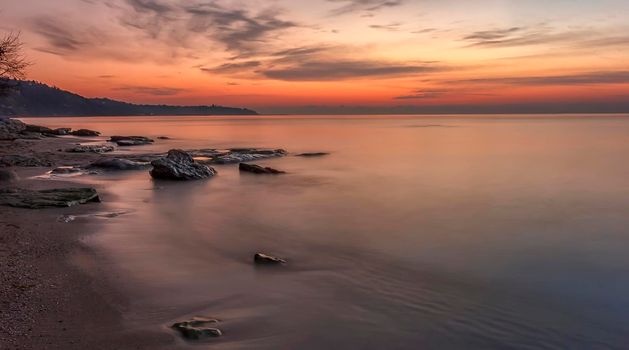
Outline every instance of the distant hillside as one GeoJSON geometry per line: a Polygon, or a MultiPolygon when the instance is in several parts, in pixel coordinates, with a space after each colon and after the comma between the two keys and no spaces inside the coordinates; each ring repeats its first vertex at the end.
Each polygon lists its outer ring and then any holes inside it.
{"type": "Polygon", "coordinates": [[[9,81],[9,84],[16,86],[8,95],[0,98],[0,116],[119,116],[142,115],[257,115],[255,111],[249,109],[217,106],[181,106],[159,105],[141,105],[122,102],[104,98],[88,98],[34,81],[9,81]]]}

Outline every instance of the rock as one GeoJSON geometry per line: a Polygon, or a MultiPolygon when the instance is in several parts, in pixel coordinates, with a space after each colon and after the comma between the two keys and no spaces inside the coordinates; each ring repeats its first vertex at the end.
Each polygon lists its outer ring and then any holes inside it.
{"type": "Polygon", "coordinates": [[[154,142],[155,141],[151,139],[146,137],[140,136],[112,136],[109,141],[110,142],[114,142],[118,144],[120,146],[133,146],[144,145],[149,144],[154,142]]]}
{"type": "Polygon", "coordinates": [[[52,135],[54,131],[50,128],[42,126],[34,125],[27,124],[26,127],[25,131],[28,132],[36,133],[47,134],[52,135]]]}
{"type": "Polygon", "coordinates": [[[52,130],[52,134],[60,136],[69,135],[71,134],[72,130],[71,128],[59,128],[52,130]]]}
{"type": "Polygon", "coordinates": [[[67,207],[92,202],[100,202],[100,199],[95,189],[91,188],[65,188],[63,189],[55,189],[38,191],[23,189],[0,189],[0,205],[32,209],[40,209],[50,207],[67,207]]]}
{"type": "Polygon", "coordinates": [[[58,216],[56,221],[59,222],[65,223],[69,223],[75,220],[76,220],[76,216],[72,215],[62,215],[58,216]]]}
{"type": "Polygon", "coordinates": [[[271,265],[284,264],[287,262],[283,259],[279,258],[268,255],[261,253],[256,253],[254,256],[254,260],[255,264],[262,265],[271,265]]]}
{"type": "Polygon", "coordinates": [[[218,323],[218,320],[199,317],[196,317],[189,321],[178,322],[172,325],[172,328],[180,332],[183,337],[190,340],[200,340],[222,336],[222,330],[209,326],[218,323]]]}
{"type": "Polygon", "coordinates": [[[160,136],[158,137],[157,138],[157,139],[162,140],[169,140],[172,138],[165,136],[160,136]]]}
{"type": "Polygon", "coordinates": [[[64,150],[67,152],[74,153],[95,153],[100,154],[114,151],[116,149],[112,146],[106,145],[78,145],[78,146],[64,150]]]}
{"type": "Polygon", "coordinates": [[[4,183],[13,182],[19,180],[19,178],[15,171],[8,169],[0,169],[0,183],[4,183]]]}
{"type": "Polygon", "coordinates": [[[306,153],[301,153],[296,155],[296,156],[305,157],[317,157],[329,155],[329,153],[323,152],[312,152],[308,153],[308,152],[306,153]]]}
{"type": "Polygon", "coordinates": [[[69,167],[59,167],[54,169],[49,173],[57,175],[64,175],[75,174],[83,172],[83,170],[79,168],[69,167]]]}
{"type": "Polygon", "coordinates": [[[285,172],[268,167],[264,167],[254,164],[239,163],[239,169],[240,171],[249,172],[257,174],[285,174],[285,172]]]}
{"type": "Polygon", "coordinates": [[[146,162],[138,162],[126,159],[113,158],[111,159],[101,159],[94,162],[89,165],[88,168],[98,168],[108,170],[141,170],[150,167],[150,163],[146,162]]]}
{"type": "Polygon", "coordinates": [[[0,140],[14,140],[19,138],[17,135],[26,130],[26,124],[18,120],[14,119],[0,119],[0,140]]]}
{"type": "Polygon", "coordinates": [[[153,168],[150,172],[151,176],[156,179],[179,180],[192,180],[208,178],[217,174],[216,170],[212,168],[195,162],[191,155],[181,150],[174,149],[169,151],[166,157],[152,161],[153,168]]]}
{"type": "Polygon", "coordinates": [[[86,129],[80,129],[71,132],[71,135],[83,137],[87,137],[98,136],[100,135],[100,132],[92,130],[86,129]]]}
{"type": "Polygon", "coordinates": [[[0,157],[0,167],[9,167],[13,166],[26,167],[49,167],[53,165],[51,161],[40,159],[39,158],[20,155],[5,155],[0,157]]]}
{"type": "Polygon", "coordinates": [[[269,149],[231,149],[229,152],[223,153],[213,156],[210,163],[223,164],[239,163],[244,162],[248,162],[257,160],[262,159],[285,156],[288,153],[282,149],[267,150],[269,149]]]}

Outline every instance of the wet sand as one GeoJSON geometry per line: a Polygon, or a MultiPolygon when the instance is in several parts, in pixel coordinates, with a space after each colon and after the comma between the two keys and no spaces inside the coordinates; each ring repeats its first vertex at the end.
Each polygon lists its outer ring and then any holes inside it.
{"type": "MultiPolygon", "coordinates": [[[[96,233],[101,223],[92,218],[82,217],[71,223],[57,221],[58,216],[69,214],[89,214],[103,209],[103,203],[90,203],[79,207],[36,210],[0,207],[0,349],[156,349],[165,348],[172,349],[175,342],[174,336],[158,329],[130,330],[124,328],[122,322],[126,299],[113,285],[122,282],[103,269],[99,259],[103,259],[97,252],[81,242],[81,238],[96,233]]],[[[83,164],[99,156],[94,154],[72,154],[56,151],[87,140],[75,138],[47,138],[40,140],[0,141],[0,155],[12,154],[33,155],[50,161],[57,165],[83,164]]],[[[71,181],[32,179],[32,176],[41,175],[51,168],[32,168],[14,167],[21,180],[3,186],[37,189],[76,187],[71,181]]],[[[96,187],[104,203],[109,199],[106,189],[96,187]]]]}

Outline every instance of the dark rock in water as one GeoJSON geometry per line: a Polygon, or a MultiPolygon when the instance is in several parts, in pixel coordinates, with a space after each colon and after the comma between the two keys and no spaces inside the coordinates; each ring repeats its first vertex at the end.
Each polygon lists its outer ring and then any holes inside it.
{"type": "Polygon", "coordinates": [[[210,325],[218,324],[218,320],[199,317],[192,318],[194,319],[188,321],[178,322],[172,325],[172,328],[180,332],[183,337],[190,340],[200,340],[222,336],[222,332],[219,328],[210,327],[210,325]]]}
{"type": "Polygon", "coordinates": [[[150,163],[146,162],[138,162],[126,159],[113,158],[111,159],[101,159],[94,162],[87,167],[90,168],[98,168],[108,170],[141,170],[150,167],[150,163]]]}
{"type": "Polygon", "coordinates": [[[155,141],[151,139],[146,137],[140,136],[112,136],[109,141],[117,143],[120,146],[133,146],[144,145],[149,144],[154,142],[155,141]]]}
{"type": "Polygon", "coordinates": [[[79,168],[71,167],[59,167],[54,169],[49,173],[57,175],[64,175],[75,174],[83,172],[83,170],[79,168]]]}
{"type": "Polygon", "coordinates": [[[257,160],[262,159],[285,156],[287,153],[287,151],[280,149],[252,149],[248,148],[246,149],[232,149],[228,152],[219,154],[212,157],[210,163],[223,164],[230,164],[235,163],[248,162],[257,160]]]}
{"type": "Polygon", "coordinates": [[[240,171],[249,172],[257,174],[285,174],[285,172],[268,167],[264,167],[254,164],[240,163],[239,165],[239,169],[240,171]]]}
{"type": "Polygon", "coordinates": [[[157,138],[157,139],[162,140],[169,140],[172,138],[165,136],[160,136],[158,137],[157,138]]]}
{"type": "Polygon", "coordinates": [[[323,152],[309,152],[305,153],[298,154],[295,156],[306,157],[317,157],[329,155],[329,153],[323,152]]]}
{"type": "Polygon", "coordinates": [[[64,150],[67,152],[74,153],[95,153],[100,154],[114,151],[116,149],[112,146],[106,145],[78,145],[78,146],[64,150]]]}
{"type": "Polygon", "coordinates": [[[99,136],[100,134],[100,132],[92,130],[86,129],[80,129],[71,132],[71,135],[84,137],[99,136]]]}
{"type": "Polygon", "coordinates": [[[11,182],[19,180],[19,178],[15,171],[8,169],[0,169],[0,183],[4,183],[11,182]]]}
{"type": "Polygon", "coordinates": [[[14,140],[19,138],[18,134],[23,133],[26,129],[26,124],[18,120],[14,119],[0,119],[0,140],[14,140]]]}
{"type": "Polygon", "coordinates": [[[100,199],[95,189],[91,188],[65,188],[63,189],[57,189],[36,191],[24,189],[0,189],[0,205],[32,209],[40,209],[50,207],[67,207],[92,202],[100,202],[100,199]]]}
{"type": "Polygon", "coordinates": [[[72,130],[71,128],[59,128],[52,130],[52,134],[60,136],[69,135],[71,134],[72,130]]]}
{"type": "Polygon", "coordinates": [[[53,165],[51,161],[46,160],[33,157],[26,156],[20,155],[5,155],[0,157],[0,167],[9,167],[13,166],[24,167],[49,167],[53,165]]]}
{"type": "Polygon", "coordinates": [[[153,168],[150,172],[151,176],[156,179],[179,180],[192,180],[208,178],[217,174],[216,170],[212,168],[195,162],[191,155],[181,150],[174,149],[169,151],[166,157],[152,161],[153,168]]]}
{"type": "Polygon", "coordinates": [[[284,264],[287,262],[283,259],[279,258],[268,255],[261,253],[256,253],[254,256],[254,262],[259,265],[271,265],[284,264]]]}
{"type": "Polygon", "coordinates": [[[54,131],[50,128],[42,126],[34,125],[27,124],[26,127],[25,131],[28,132],[36,133],[47,134],[52,135],[54,131]]]}

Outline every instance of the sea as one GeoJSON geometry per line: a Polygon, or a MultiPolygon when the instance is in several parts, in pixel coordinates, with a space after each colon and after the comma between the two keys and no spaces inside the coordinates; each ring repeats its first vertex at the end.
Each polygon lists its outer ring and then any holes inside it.
{"type": "Polygon", "coordinates": [[[164,116],[57,118],[31,118],[24,121],[47,126],[95,129],[106,135],[138,135],[156,138],[154,145],[118,148],[117,153],[163,152],[172,149],[282,148],[290,152],[286,157],[261,160],[255,163],[288,172],[284,175],[266,176],[239,172],[237,165],[213,165],[219,175],[207,180],[184,182],[153,181],[147,170],[107,173],[74,177],[72,181],[97,184],[105,190],[100,229],[82,240],[101,255],[108,279],[127,296],[123,323],[131,329],[158,329],[171,333],[170,324],[196,316],[216,317],[224,336],[196,345],[179,340],[178,346],[212,349],[629,349],[629,115],[600,115],[284,116],[164,116]],[[256,251],[287,259],[286,265],[263,268],[252,262],[256,251]],[[325,157],[298,157],[302,152],[327,152],[325,157]]]}

